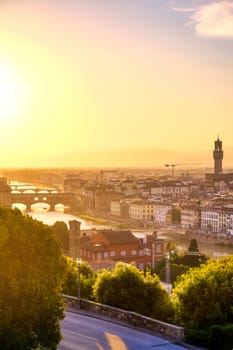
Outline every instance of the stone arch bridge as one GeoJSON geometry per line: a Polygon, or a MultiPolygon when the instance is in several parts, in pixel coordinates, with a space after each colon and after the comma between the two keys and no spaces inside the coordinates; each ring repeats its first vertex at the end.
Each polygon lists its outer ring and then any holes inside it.
{"type": "Polygon", "coordinates": [[[18,203],[26,205],[27,209],[31,209],[30,208],[33,204],[40,203],[48,204],[50,207],[50,211],[54,211],[57,204],[62,204],[71,208],[76,208],[80,206],[80,199],[73,193],[59,193],[40,191],[36,191],[33,193],[28,193],[24,191],[25,192],[19,193],[11,193],[11,204],[18,203]]]}

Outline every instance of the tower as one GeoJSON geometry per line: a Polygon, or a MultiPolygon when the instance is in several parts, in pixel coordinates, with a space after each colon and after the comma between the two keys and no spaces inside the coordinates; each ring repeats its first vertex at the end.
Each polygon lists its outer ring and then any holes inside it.
{"type": "Polygon", "coordinates": [[[217,174],[222,173],[222,161],[223,157],[222,142],[223,141],[219,140],[219,136],[218,138],[215,142],[215,148],[213,152],[214,164],[214,173],[217,174]]]}
{"type": "Polygon", "coordinates": [[[69,235],[69,243],[70,257],[72,257],[74,259],[80,258],[80,227],[81,223],[79,221],[75,220],[70,220],[72,221],[69,221],[70,230],[69,235]]]}

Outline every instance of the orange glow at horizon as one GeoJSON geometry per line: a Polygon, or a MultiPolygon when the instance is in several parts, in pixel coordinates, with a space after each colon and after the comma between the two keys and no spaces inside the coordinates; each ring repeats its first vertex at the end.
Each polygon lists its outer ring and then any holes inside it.
{"type": "MultiPolygon", "coordinates": [[[[2,129],[1,148],[7,150],[3,156],[4,162],[14,165],[14,159],[38,156],[42,166],[45,157],[60,154],[79,152],[159,149],[177,151],[198,151],[209,150],[216,135],[220,133],[225,146],[232,146],[231,119],[233,108],[231,97],[233,92],[232,73],[216,54],[211,61],[206,57],[214,52],[211,45],[206,48],[202,41],[182,33],[180,28],[170,20],[166,26],[152,18],[150,23],[147,19],[148,13],[135,14],[131,11],[119,17],[103,5],[96,7],[94,2],[87,0],[89,7],[82,0],[79,6],[71,0],[61,5],[53,0],[39,2],[26,0],[20,4],[15,2],[3,5],[0,26],[0,124],[2,129]]],[[[117,2],[113,2],[115,7],[120,6],[117,2]]],[[[130,0],[124,2],[133,6],[130,0]]]]}

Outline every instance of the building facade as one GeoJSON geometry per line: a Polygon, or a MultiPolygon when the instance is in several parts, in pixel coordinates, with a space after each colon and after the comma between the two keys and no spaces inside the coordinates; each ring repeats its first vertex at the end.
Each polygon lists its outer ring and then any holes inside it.
{"type": "Polygon", "coordinates": [[[129,205],[129,218],[136,220],[145,221],[154,221],[155,208],[155,204],[151,202],[142,200],[138,200],[131,202],[129,205]]]}
{"type": "Polygon", "coordinates": [[[199,229],[201,225],[201,210],[200,206],[191,205],[181,206],[181,225],[184,229],[185,228],[199,229]]]}
{"type": "Polygon", "coordinates": [[[167,220],[168,214],[171,210],[172,209],[172,205],[168,203],[156,203],[155,206],[154,222],[157,224],[163,225],[167,224],[167,220]]]}
{"type": "Polygon", "coordinates": [[[206,232],[211,233],[227,233],[232,232],[233,228],[233,206],[224,206],[222,207],[202,208],[201,213],[201,229],[206,232]]]}
{"type": "Polygon", "coordinates": [[[158,238],[154,235],[146,236],[142,239],[137,238],[129,231],[107,230],[102,230],[97,232],[97,234],[92,237],[81,237],[81,248],[80,252],[82,259],[88,262],[93,266],[105,266],[108,264],[112,265],[119,261],[127,263],[134,263],[141,271],[148,266],[154,266],[156,262],[162,259],[164,252],[164,240],[158,238]]]}

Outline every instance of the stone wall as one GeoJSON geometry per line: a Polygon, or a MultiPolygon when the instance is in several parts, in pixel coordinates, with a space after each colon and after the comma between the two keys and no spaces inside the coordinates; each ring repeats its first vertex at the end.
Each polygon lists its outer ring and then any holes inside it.
{"type": "Polygon", "coordinates": [[[184,337],[184,331],[183,327],[175,326],[177,325],[170,324],[148,317],[138,314],[134,312],[127,311],[106,305],[93,302],[82,299],[79,300],[79,304],[77,298],[68,296],[63,296],[66,303],[68,307],[72,307],[72,310],[77,310],[81,309],[104,316],[113,318],[119,321],[123,321],[132,326],[142,328],[153,332],[158,335],[165,336],[172,339],[182,341],[184,337]]]}

